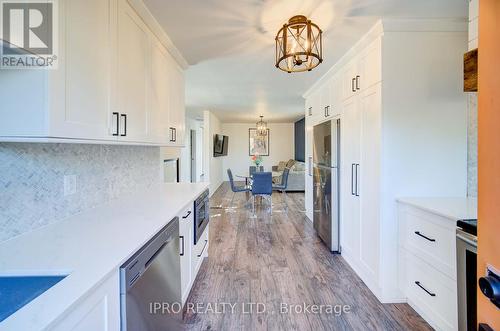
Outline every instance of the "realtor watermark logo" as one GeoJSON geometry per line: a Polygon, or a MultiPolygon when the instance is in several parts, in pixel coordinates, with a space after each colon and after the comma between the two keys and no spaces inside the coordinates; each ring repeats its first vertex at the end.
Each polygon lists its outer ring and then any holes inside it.
{"type": "Polygon", "coordinates": [[[57,32],[58,28],[57,13],[57,0],[0,0],[0,16],[1,20],[0,29],[1,27],[0,36],[2,40],[0,51],[0,69],[56,69],[58,64],[58,47],[57,32]]]}

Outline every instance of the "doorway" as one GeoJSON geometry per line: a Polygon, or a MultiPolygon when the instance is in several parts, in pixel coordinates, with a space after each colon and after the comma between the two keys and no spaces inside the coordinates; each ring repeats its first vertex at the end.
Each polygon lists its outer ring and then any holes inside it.
{"type": "Polygon", "coordinates": [[[191,173],[190,178],[192,183],[198,182],[197,181],[197,161],[196,163],[197,155],[197,135],[196,130],[190,130],[190,161],[191,166],[190,173],[191,173]]]}

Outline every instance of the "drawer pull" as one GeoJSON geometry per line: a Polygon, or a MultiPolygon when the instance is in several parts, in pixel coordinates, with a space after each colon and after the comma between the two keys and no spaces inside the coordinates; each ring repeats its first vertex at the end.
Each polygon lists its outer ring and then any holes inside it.
{"type": "Polygon", "coordinates": [[[197,255],[198,258],[202,256],[204,252],[208,242],[208,240],[205,240],[205,243],[201,252],[201,253],[197,255]]]}
{"type": "Polygon", "coordinates": [[[428,294],[433,297],[437,296],[436,295],[436,294],[429,291],[425,288],[423,287],[419,281],[415,281],[415,284],[423,290],[428,294]]]}
{"type": "Polygon", "coordinates": [[[422,234],[418,231],[415,231],[415,234],[429,241],[434,242],[437,240],[428,237],[422,234]]]}

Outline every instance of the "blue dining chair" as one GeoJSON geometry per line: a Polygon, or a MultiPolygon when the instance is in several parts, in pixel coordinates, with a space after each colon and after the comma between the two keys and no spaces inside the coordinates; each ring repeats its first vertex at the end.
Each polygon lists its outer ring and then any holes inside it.
{"type": "Polygon", "coordinates": [[[290,169],[291,168],[285,168],[282,174],[281,178],[281,182],[278,184],[273,185],[273,190],[278,191],[280,191],[282,194],[283,200],[285,204],[286,208],[288,208],[286,192],[288,184],[288,180],[290,169]]]}
{"type": "Polygon", "coordinates": [[[232,205],[234,200],[235,194],[241,192],[250,192],[250,187],[245,185],[236,185],[234,181],[233,175],[231,169],[227,169],[227,173],[229,178],[231,189],[233,193],[230,203],[227,209],[228,212],[234,211],[236,207],[232,205]]]}
{"type": "Polygon", "coordinates": [[[270,210],[272,215],[272,172],[257,172],[253,174],[253,179],[252,186],[251,190],[252,194],[253,215],[255,216],[255,197],[260,196],[270,200],[270,210]]]}

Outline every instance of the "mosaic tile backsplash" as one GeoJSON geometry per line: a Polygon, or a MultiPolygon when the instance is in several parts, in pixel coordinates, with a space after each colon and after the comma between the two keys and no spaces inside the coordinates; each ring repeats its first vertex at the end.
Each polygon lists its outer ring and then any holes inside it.
{"type": "Polygon", "coordinates": [[[21,234],[60,220],[94,207],[134,190],[146,188],[160,181],[161,176],[160,149],[155,147],[101,145],[0,143],[0,242],[4,241],[21,234]],[[64,196],[64,175],[76,175],[76,194],[64,196]]]}

